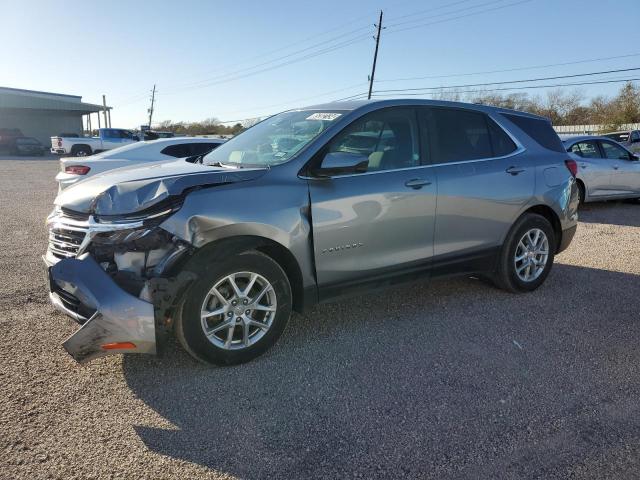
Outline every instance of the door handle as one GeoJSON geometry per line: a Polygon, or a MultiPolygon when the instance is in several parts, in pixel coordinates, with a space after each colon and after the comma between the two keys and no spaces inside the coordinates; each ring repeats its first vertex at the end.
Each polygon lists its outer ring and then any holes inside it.
{"type": "Polygon", "coordinates": [[[432,182],[428,180],[419,178],[415,179],[409,180],[405,182],[405,186],[415,189],[419,189],[423,187],[423,186],[427,186],[431,184],[432,182]]]}
{"type": "Polygon", "coordinates": [[[515,166],[509,166],[505,171],[510,174],[514,176],[525,171],[525,169],[515,166]]]}
{"type": "Polygon", "coordinates": [[[586,164],[582,164],[580,165],[582,169],[586,169],[587,167],[587,165],[586,164]]]}
{"type": "Polygon", "coordinates": [[[619,166],[618,165],[614,165],[613,168],[614,170],[618,170],[619,168],[619,166]]]}

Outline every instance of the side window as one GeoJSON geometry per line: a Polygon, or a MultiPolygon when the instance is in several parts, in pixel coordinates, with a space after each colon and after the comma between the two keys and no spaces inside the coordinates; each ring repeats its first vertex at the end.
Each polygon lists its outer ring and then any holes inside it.
{"type": "Polygon", "coordinates": [[[433,147],[433,163],[443,163],[488,158],[493,157],[489,128],[484,114],[460,109],[440,108],[433,108],[426,114],[431,116],[430,128],[433,147]]]}
{"type": "Polygon", "coordinates": [[[567,151],[575,154],[582,157],[583,155],[578,144],[575,144],[571,146],[567,151]]]}
{"type": "Polygon", "coordinates": [[[115,130],[111,129],[105,129],[104,132],[104,138],[119,138],[119,136],[115,130]]]}
{"type": "Polygon", "coordinates": [[[629,160],[630,156],[628,152],[623,148],[619,146],[609,142],[602,141],[601,144],[604,152],[605,158],[610,159],[618,159],[629,160]]]}
{"type": "Polygon", "coordinates": [[[630,142],[633,143],[640,142],[640,131],[632,131],[631,135],[631,139],[630,142]]]}
{"type": "Polygon", "coordinates": [[[573,145],[572,150],[575,153],[584,158],[601,158],[601,155],[594,141],[586,141],[584,142],[580,142],[573,145]],[[573,150],[577,148],[577,151],[573,150]]]}
{"type": "Polygon", "coordinates": [[[189,149],[189,144],[175,144],[164,148],[160,153],[177,158],[182,158],[187,157],[192,155],[189,149]]]}
{"type": "Polygon", "coordinates": [[[373,112],[355,121],[332,140],[329,144],[327,153],[336,152],[342,152],[362,155],[368,158],[368,166],[367,171],[391,170],[412,167],[420,165],[419,145],[415,114],[414,109],[400,108],[394,108],[373,112]]]}
{"type": "Polygon", "coordinates": [[[191,149],[191,155],[200,155],[208,153],[214,149],[219,145],[215,143],[190,143],[191,149]]]}
{"type": "Polygon", "coordinates": [[[486,117],[489,129],[493,153],[493,156],[498,157],[507,155],[515,151],[517,147],[513,140],[509,136],[497,123],[490,118],[486,117]]]}

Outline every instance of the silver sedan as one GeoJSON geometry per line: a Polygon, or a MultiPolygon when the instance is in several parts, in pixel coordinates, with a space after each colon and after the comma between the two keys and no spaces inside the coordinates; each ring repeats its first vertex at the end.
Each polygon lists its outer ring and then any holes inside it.
{"type": "Polygon", "coordinates": [[[563,142],[567,150],[578,165],[577,182],[579,187],[581,203],[603,200],[631,198],[640,198],[640,158],[616,142],[604,136],[578,136],[565,139],[563,142]]]}

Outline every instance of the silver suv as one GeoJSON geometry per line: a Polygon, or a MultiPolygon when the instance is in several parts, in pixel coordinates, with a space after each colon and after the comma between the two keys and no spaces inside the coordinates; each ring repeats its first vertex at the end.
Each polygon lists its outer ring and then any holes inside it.
{"type": "Polygon", "coordinates": [[[545,281],[556,255],[569,245],[577,226],[578,193],[574,179],[576,168],[547,119],[523,113],[477,105],[430,101],[389,101],[334,103],[284,112],[261,122],[192,164],[182,160],[117,170],[94,177],[62,192],[48,221],[50,242],[46,256],[53,304],[83,325],[63,346],[79,362],[114,353],[157,353],[169,332],[174,331],[184,348],[198,360],[216,364],[235,364],[251,360],[271,347],[282,333],[293,310],[301,312],[312,304],[417,278],[455,274],[478,275],[511,292],[531,292],[545,281]]]}

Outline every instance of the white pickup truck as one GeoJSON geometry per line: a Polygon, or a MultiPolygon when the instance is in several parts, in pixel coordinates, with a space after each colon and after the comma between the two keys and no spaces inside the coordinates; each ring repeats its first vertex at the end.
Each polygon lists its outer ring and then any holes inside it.
{"type": "Polygon", "coordinates": [[[67,137],[57,136],[51,137],[51,153],[63,155],[71,155],[81,157],[123,146],[127,144],[139,141],[139,137],[129,130],[124,129],[100,128],[98,137],[67,137]]]}

